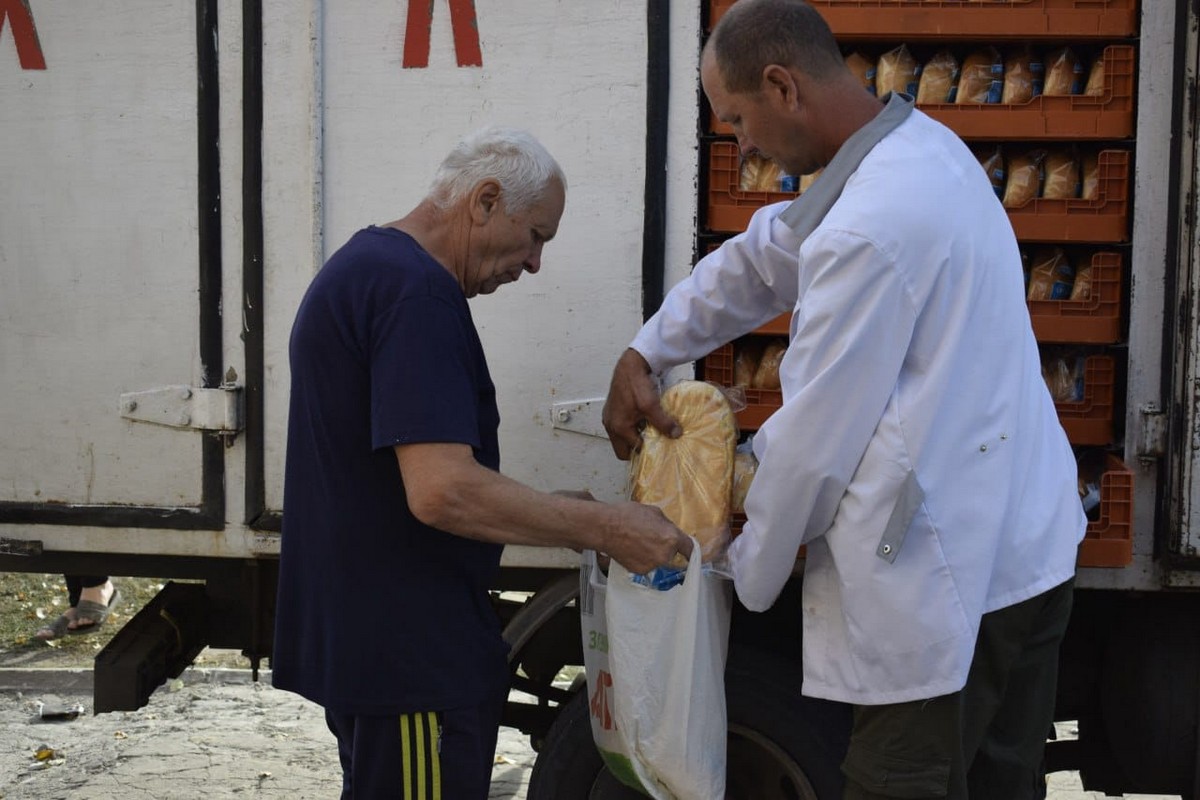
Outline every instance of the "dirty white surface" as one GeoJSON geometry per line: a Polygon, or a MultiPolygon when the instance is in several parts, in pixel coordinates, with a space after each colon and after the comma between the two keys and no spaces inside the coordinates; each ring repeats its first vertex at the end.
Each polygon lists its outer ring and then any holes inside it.
{"type": "MultiPolygon", "coordinates": [[[[158,689],[145,709],[91,716],[91,675],[85,670],[0,670],[0,799],[53,798],[61,800],[195,798],[332,798],[340,792],[340,773],[335,744],[318,707],[290,693],[274,690],[266,680],[251,684],[245,670],[188,670],[182,679],[158,689]],[[69,721],[46,722],[38,716],[39,702],[47,711],[83,704],[86,712],[69,721]],[[42,762],[35,755],[41,747],[54,752],[42,762]]],[[[501,732],[489,799],[524,800],[534,759],[527,737],[508,727],[501,732]]],[[[1075,773],[1056,773],[1050,777],[1049,800],[1098,800],[1102,795],[1082,790],[1075,773]]],[[[1126,800],[1150,800],[1148,795],[1130,795],[1126,800]]]]}

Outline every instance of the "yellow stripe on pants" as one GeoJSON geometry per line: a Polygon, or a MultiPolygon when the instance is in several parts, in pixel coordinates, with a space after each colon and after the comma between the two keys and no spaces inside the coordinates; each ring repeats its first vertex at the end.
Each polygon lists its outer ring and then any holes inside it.
{"type": "Polygon", "coordinates": [[[438,724],[435,712],[424,712],[414,716],[406,714],[400,716],[400,726],[404,788],[404,800],[441,800],[440,771],[440,756],[437,749],[438,735],[438,724]],[[427,785],[427,765],[429,772],[427,785]],[[414,771],[414,754],[415,758],[415,776],[414,771]],[[431,788],[431,794],[426,790],[431,788]]]}
{"type": "Polygon", "coordinates": [[[439,740],[437,717],[435,713],[431,712],[427,714],[429,730],[430,752],[432,795],[431,800],[441,800],[440,773],[440,753],[438,748],[439,740]]]}

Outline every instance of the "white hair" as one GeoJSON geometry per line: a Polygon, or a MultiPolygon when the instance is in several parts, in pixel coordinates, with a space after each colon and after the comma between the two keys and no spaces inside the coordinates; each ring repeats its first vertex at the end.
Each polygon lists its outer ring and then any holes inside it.
{"type": "Polygon", "coordinates": [[[510,214],[525,210],[541,199],[552,179],[557,178],[565,192],[566,178],[560,166],[540,142],[527,132],[517,129],[489,126],[476,131],[464,137],[446,157],[437,170],[428,195],[436,206],[444,209],[459,201],[483,180],[494,179],[500,184],[505,211],[510,214]]]}

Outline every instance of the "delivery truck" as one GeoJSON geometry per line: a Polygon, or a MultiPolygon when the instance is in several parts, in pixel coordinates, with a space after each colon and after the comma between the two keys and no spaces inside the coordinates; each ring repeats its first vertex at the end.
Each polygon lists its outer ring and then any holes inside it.
{"type": "MultiPolygon", "coordinates": [[[[729,131],[712,118],[698,83],[699,47],[732,0],[420,0],[117,0],[81,4],[0,0],[0,526],[0,570],[171,578],[95,658],[95,710],[135,709],[206,646],[242,649],[255,671],[270,654],[281,524],[290,327],[300,296],[327,256],[360,227],[396,218],[418,202],[443,154],[466,131],[491,122],[530,128],[560,160],[570,182],[566,213],[539,275],[471,304],[499,391],[504,472],[539,489],[587,489],[603,501],[624,496],[627,466],[614,458],[599,420],[612,364],[666,291],[764,204],[794,198],[805,176],[755,183],[729,131]]],[[[918,105],[1004,169],[1032,152],[1069,154],[1088,186],[1066,195],[1036,192],[1008,209],[1014,232],[1031,262],[1062,258],[1088,290],[1030,297],[1030,316],[1052,377],[1063,372],[1058,416],[1079,455],[1090,522],[1079,556],[1077,603],[1063,652],[1057,718],[1078,721],[1078,738],[1047,743],[1047,768],[1079,770],[1087,789],[1200,796],[1200,513],[1196,80],[1200,54],[1200,10],[1185,0],[815,0],[850,58],[875,68],[900,51],[923,67],[948,52],[961,64],[982,51],[1072,54],[1078,89],[970,104],[939,95],[918,105]]],[[[493,594],[510,645],[514,697],[504,722],[528,733],[539,755],[530,797],[620,796],[590,743],[588,690],[573,668],[583,663],[578,618],[578,554],[565,550],[507,547],[493,594]]],[[[767,614],[734,613],[727,675],[729,786],[739,797],[829,798],[846,734],[846,709],[799,695],[800,571],[767,614]]],[[[786,346],[786,320],[778,320],[669,375],[731,384],[734,358],[771,340],[786,346]]],[[[749,435],[781,402],[777,390],[749,386],[740,426],[749,435]]],[[[947,209],[946,225],[971,225],[947,209]]]]}

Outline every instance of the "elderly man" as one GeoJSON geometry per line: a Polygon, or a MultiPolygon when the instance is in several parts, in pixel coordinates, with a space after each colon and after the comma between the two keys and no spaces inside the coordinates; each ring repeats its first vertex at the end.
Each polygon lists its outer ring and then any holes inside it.
{"type": "Polygon", "coordinates": [[[499,474],[495,391],[466,300],[540,270],[543,246],[554,237],[564,208],[566,181],[560,167],[543,147],[525,132],[491,128],[466,137],[442,162],[427,198],[400,220],[358,231],[317,273],[299,308],[290,339],[291,392],[273,682],[323,705],[344,769],[343,797],[486,798],[500,718],[508,687],[507,649],[487,595],[505,543],[586,548],[606,552],[636,573],[648,570],[691,548],[690,541],[655,508],[634,503],[608,504],[534,490],[499,474]]]}
{"type": "Polygon", "coordinates": [[[1043,379],[1024,300],[1021,262],[1011,226],[976,159],[955,135],[897,94],[881,102],[855,81],[821,15],[799,0],[740,0],[717,24],[702,53],[701,81],[716,117],[732,125],[743,153],[759,152],[795,175],[824,172],[796,202],[760,209],[747,230],[707,257],[672,292],[616,364],[604,419],[618,456],[628,457],[643,417],[666,433],[678,428],[658,403],[652,375],[700,356],[785,311],[792,311],[789,347],[780,370],[784,405],[758,430],[753,447],[761,464],[744,506],[749,520],[729,551],[738,596],[751,611],[771,607],[788,578],[798,546],[808,544],[803,589],[803,693],[854,705],[853,735],[843,766],[847,798],[966,798],[1014,800],[1041,796],[1041,754],[1052,722],[1058,649],[1069,615],[1077,546],[1087,525],[1076,491],[1076,465],[1043,379]]]}

